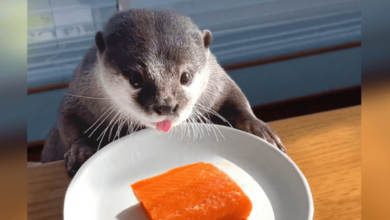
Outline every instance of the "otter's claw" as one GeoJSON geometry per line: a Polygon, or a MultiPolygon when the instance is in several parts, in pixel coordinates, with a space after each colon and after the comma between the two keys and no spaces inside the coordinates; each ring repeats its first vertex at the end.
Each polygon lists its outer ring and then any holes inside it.
{"type": "Polygon", "coordinates": [[[282,143],[279,137],[273,129],[267,124],[257,119],[253,120],[252,120],[245,122],[247,123],[245,127],[246,127],[247,131],[265,140],[279,149],[283,152],[286,153],[286,149],[282,143]]]}
{"type": "Polygon", "coordinates": [[[65,161],[66,169],[69,175],[69,176],[73,177],[84,162],[92,156],[96,151],[96,149],[86,146],[81,146],[76,143],[76,144],[73,145],[69,151],[65,153],[64,157],[65,161]]]}

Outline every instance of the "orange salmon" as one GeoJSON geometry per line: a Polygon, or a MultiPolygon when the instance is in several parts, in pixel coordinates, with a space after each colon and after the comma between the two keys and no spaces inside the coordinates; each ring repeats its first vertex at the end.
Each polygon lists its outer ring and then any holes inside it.
{"type": "Polygon", "coordinates": [[[243,220],[248,217],[252,209],[252,203],[237,184],[225,173],[213,165],[208,163],[199,162],[194,164],[180,167],[171,170],[163,174],[134,183],[131,186],[135,195],[140,202],[143,210],[149,220],[243,220]]]}

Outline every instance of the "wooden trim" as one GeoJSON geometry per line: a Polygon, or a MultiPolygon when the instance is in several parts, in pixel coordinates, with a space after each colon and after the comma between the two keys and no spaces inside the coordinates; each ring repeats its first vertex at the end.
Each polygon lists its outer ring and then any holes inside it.
{"type": "Polygon", "coordinates": [[[45,142],[45,140],[39,140],[35,141],[29,142],[27,144],[27,148],[34,148],[43,146],[45,142]]]}
{"type": "Polygon", "coordinates": [[[301,116],[326,111],[354,106],[361,105],[361,86],[357,86],[348,88],[337,90],[332,91],[314,95],[292,99],[285,101],[258,106],[253,108],[255,115],[262,120],[266,122],[301,116]]]}
{"type": "Polygon", "coordinates": [[[43,163],[37,162],[27,162],[27,168],[29,168],[41,165],[43,163]]]}
{"type": "Polygon", "coordinates": [[[40,86],[29,88],[28,87],[27,93],[28,95],[36,93],[44,92],[54,90],[66,88],[68,88],[69,84],[69,82],[63,82],[61,83],[49,84],[44,86],[40,86]]]}
{"type": "MultiPolygon", "coordinates": [[[[357,41],[340,45],[322,48],[305,51],[295,53],[291,54],[273,57],[263,59],[255,60],[233,64],[222,66],[227,71],[261,65],[293,59],[319,54],[335,51],[347,49],[361,46],[361,41],[357,41]]],[[[68,88],[70,82],[63,82],[61,83],[50,84],[48,85],[28,88],[27,94],[29,95],[31,94],[49,91],[59,89],[68,88]]]]}
{"type": "Polygon", "coordinates": [[[41,157],[42,151],[45,141],[46,140],[36,140],[38,141],[34,141],[27,143],[27,161],[32,161],[36,162],[41,161],[41,157]]]}
{"type": "Polygon", "coordinates": [[[357,42],[353,42],[340,45],[310,50],[304,51],[299,52],[286,55],[278,56],[267,58],[256,60],[227,65],[224,66],[225,71],[229,71],[237,69],[244,68],[261,65],[277,62],[284,61],[292,59],[300,58],[308,56],[320,54],[341,50],[348,49],[361,46],[361,41],[355,41],[357,42]]]}

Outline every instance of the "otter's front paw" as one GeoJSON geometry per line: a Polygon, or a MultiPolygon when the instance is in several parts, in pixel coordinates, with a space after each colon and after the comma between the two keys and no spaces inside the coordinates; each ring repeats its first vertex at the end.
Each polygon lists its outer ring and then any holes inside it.
{"type": "Polygon", "coordinates": [[[267,124],[257,119],[253,119],[255,120],[250,120],[246,121],[245,130],[265,140],[275,146],[279,149],[285,153],[286,153],[286,149],[282,143],[279,137],[273,129],[267,124]]]}
{"type": "Polygon", "coordinates": [[[81,146],[77,144],[74,144],[68,152],[66,152],[64,156],[66,168],[69,175],[69,176],[73,177],[84,162],[93,155],[96,151],[96,149],[86,146],[81,146]]]}

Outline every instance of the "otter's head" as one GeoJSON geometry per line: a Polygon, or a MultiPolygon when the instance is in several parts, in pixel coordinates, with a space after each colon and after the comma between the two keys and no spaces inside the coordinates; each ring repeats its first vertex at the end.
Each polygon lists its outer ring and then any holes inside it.
{"type": "Polygon", "coordinates": [[[105,90],[107,95],[122,114],[138,124],[160,130],[166,131],[188,119],[195,104],[207,85],[209,74],[207,66],[207,58],[209,54],[209,46],[212,38],[209,30],[200,31],[190,19],[182,15],[168,11],[152,11],[139,9],[122,12],[115,15],[110,19],[104,31],[96,34],[96,44],[98,48],[98,72],[101,83],[105,90]]]}

